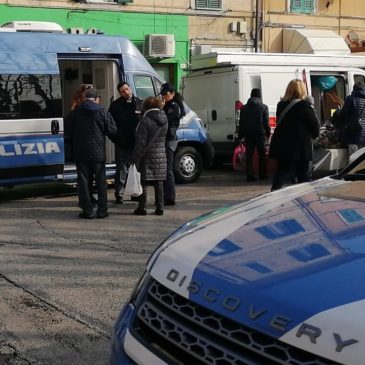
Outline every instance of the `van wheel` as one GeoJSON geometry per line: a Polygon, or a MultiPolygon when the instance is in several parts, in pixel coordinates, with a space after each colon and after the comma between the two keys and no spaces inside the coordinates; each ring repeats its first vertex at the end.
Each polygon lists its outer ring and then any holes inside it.
{"type": "Polygon", "coordinates": [[[176,182],[181,183],[189,183],[193,182],[198,179],[202,171],[202,158],[199,152],[193,147],[182,147],[177,149],[174,159],[173,168],[176,182]]]}

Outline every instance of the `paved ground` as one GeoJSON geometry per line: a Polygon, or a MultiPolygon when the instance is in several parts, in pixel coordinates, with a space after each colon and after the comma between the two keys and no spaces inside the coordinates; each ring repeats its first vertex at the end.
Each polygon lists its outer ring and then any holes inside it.
{"type": "MultiPolygon", "coordinates": [[[[131,214],[137,203],[128,201],[120,207],[112,203],[113,191],[109,188],[110,208],[111,216],[104,220],[82,220],[78,218],[77,199],[74,188],[59,184],[45,184],[0,191],[0,359],[0,364],[24,365],[29,364],[107,364],[111,329],[114,321],[122,305],[128,298],[149,256],[160,241],[176,228],[192,218],[221,206],[234,203],[269,191],[270,183],[247,184],[240,173],[227,170],[206,171],[197,183],[177,186],[177,205],[165,210],[165,215],[159,218],[153,214],[153,205],[149,206],[149,215],[142,217],[131,214]]],[[[150,204],[153,193],[150,187],[150,204]]]]}

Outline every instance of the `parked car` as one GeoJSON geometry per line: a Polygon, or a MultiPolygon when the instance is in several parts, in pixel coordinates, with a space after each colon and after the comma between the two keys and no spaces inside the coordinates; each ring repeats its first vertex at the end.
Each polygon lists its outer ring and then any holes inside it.
{"type": "Polygon", "coordinates": [[[278,364],[314,365],[331,364],[363,365],[365,356],[365,285],[365,153],[337,175],[288,187],[233,206],[221,208],[183,225],[159,246],[148,262],[145,273],[128,302],[123,308],[115,324],[112,343],[111,364],[182,364],[249,365],[278,364]]]}

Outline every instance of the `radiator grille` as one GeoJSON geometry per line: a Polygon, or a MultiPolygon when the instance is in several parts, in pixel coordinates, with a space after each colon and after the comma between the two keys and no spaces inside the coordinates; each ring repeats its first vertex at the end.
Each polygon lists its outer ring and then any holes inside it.
{"type": "Polygon", "coordinates": [[[268,365],[281,364],[304,365],[338,365],[340,364],[325,359],[283,343],[274,338],[251,329],[224,317],[178,295],[154,280],[150,285],[141,303],[137,309],[137,313],[133,321],[131,330],[134,335],[146,344],[152,352],[163,358],[170,364],[199,364],[222,365],[268,365]]]}

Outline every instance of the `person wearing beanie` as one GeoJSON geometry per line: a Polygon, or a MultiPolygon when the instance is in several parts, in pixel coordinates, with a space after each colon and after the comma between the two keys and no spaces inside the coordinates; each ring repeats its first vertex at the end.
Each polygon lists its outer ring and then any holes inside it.
{"type": "Polygon", "coordinates": [[[253,161],[253,156],[256,148],[259,156],[259,177],[261,181],[267,179],[266,168],[266,163],[265,148],[266,140],[270,137],[269,114],[267,105],[263,104],[261,98],[261,90],[257,88],[252,88],[250,97],[245,105],[241,108],[240,113],[238,136],[240,140],[244,139],[246,150],[246,178],[247,182],[257,181],[254,174],[253,161]]]}
{"type": "Polygon", "coordinates": [[[75,108],[69,115],[70,121],[71,135],[77,172],[77,179],[79,203],[82,211],[79,215],[80,218],[89,219],[98,218],[102,219],[108,216],[107,197],[107,186],[105,165],[106,159],[106,136],[111,139],[115,138],[117,131],[115,123],[111,115],[105,109],[102,105],[99,105],[100,95],[97,90],[91,88],[85,91],[85,98],[75,108]],[[94,212],[94,205],[92,201],[92,188],[94,180],[98,196],[96,210],[94,212]]]}

